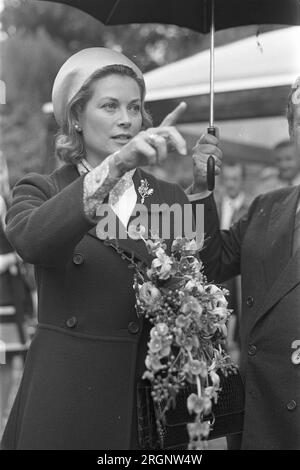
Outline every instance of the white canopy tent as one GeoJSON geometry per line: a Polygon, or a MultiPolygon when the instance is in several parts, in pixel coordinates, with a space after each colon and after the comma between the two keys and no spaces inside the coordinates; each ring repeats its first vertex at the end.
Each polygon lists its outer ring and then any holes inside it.
{"type": "MultiPolygon", "coordinates": [[[[215,114],[223,136],[227,139],[271,147],[280,140],[288,138],[287,126],[284,114],[287,95],[291,85],[300,73],[300,54],[298,49],[300,42],[300,26],[282,29],[247,38],[215,49],[215,114]]],[[[180,127],[188,132],[198,134],[205,128],[208,118],[209,67],[209,50],[162,67],[145,74],[147,93],[146,99],[154,115],[159,114],[159,119],[182,99],[187,101],[188,109],[183,121],[185,125],[180,127]]]]}
{"type": "MultiPolygon", "coordinates": [[[[216,93],[287,85],[291,84],[300,72],[300,56],[298,48],[300,44],[300,27],[296,26],[266,33],[241,40],[216,48],[215,53],[215,89],[216,93]]],[[[171,98],[182,98],[188,96],[209,94],[209,49],[190,57],[159,68],[145,74],[146,85],[148,92],[146,98],[148,102],[171,98]]]]}

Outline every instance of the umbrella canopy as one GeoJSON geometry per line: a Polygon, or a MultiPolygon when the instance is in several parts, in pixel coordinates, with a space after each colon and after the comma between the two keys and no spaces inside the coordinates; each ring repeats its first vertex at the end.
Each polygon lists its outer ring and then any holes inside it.
{"type": "MultiPolygon", "coordinates": [[[[59,3],[63,3],[78,8],[96,18],[107,25],[114,25],[136,23],[153,23],[172,24],[189,28],[202,33],[209,33],[211,24],[211,0],[111,0],[51,0],[59,3]]],[[[300,6],[298,0],[215,0],[215,29],[219,30],[239,26],[255,24],[279,24],[296,25],[300,23],[300,6]]]]}

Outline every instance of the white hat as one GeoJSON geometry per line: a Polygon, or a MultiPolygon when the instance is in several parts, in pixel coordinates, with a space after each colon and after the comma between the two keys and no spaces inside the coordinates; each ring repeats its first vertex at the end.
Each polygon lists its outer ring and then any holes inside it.
{"type": "Polygon", "coordinates": [[[62,125],[67,105],[80,89],[85,82],[93,73],[102,68],[111,65],[125,65],[131,68],[136,73],[139,78],[143,80],[143,76],[141,70],[129,59],[124,55],[119,52],[110,49],[99,47],[95,47],[82,50],[71,56],[61,67],[55,79],[52,92],[53,111],[58,124],[62,125]]]}

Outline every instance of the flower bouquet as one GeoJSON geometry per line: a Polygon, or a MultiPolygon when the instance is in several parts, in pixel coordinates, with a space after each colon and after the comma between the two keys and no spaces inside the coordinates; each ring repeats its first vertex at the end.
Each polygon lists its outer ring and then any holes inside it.
{"type": "Polygon", "coordinates": [[[135,231],[135,236],[143,240],[153,258],[150,268],[136,267],[134,282],[137,313],[149,319],[152,326],[148,346],[148,352],[145,362],[146,370],[142,378],[150,380],[152,397],[157,414],[157,426],[162,425],[169,410],[176,407],[176,399],[184,389],[194,390],[187,396],[186,405],[191,422],[187,423],[187,428],[189,443],[187,448],[196,450],[205,448],[212,424],[206,417],[212,413],[213,404],[217,402],[221,390],[219,371],[224,377],[236,372],[236,367],[224,349],[227,331],[226,324],[231,312],[227,307],[228,303],[226,299],[228,291],[208,282],[204,274],[199,254],[202,247],[197,246],[196,241],[177,237],[172,244],[170,257],[166,252],[166,243],[159,238],[143,239],[143,230],[135,231]]]}

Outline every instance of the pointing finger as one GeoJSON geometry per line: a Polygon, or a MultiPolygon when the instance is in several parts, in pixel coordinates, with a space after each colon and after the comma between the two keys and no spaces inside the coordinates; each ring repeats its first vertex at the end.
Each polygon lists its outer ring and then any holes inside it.
{"type": "Polygon", "coordinates": [[[187,104],[185,102],[181,102],[175,109],[164,118],[160,125],[161,126],[171,126],[175,125],[178,120],[183,113],[184,113],[187,108],[187,104]]]}

